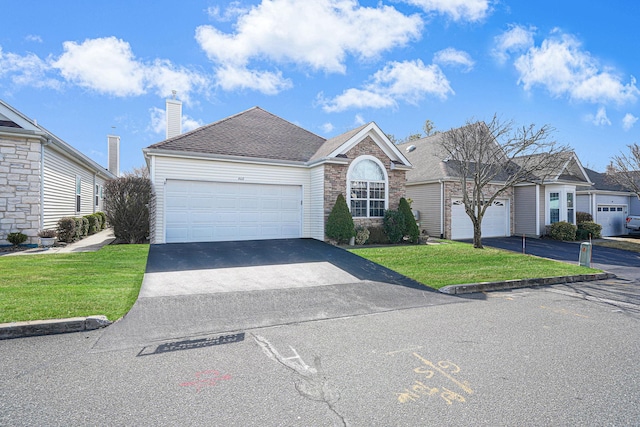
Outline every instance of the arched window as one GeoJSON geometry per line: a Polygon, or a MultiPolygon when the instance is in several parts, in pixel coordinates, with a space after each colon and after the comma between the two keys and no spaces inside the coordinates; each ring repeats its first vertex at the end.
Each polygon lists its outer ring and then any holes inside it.
{"type": "Polygon", "coordinates": [[[387,195],[388,179],[385,169],[379,160],[371,156],[361,156],[353,161],[349,168],[347,176],[348,189],[350,210],[353,217],[383,217],[387,202],[387,195]]]}

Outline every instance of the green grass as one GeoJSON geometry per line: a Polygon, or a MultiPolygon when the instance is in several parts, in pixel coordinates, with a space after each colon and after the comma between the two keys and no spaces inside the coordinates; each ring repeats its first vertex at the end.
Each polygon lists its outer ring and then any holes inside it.
{"type": "Polygon", "coordinates": [[[42,255],[0,256],[0,323],[29,320],[52,319],[103,314],[113,321],[127,313],[137,298],[145,269],[149,245],[109,245],[96,252],[42,255]]]}
{"type": "Polygon", "coordinates": [[[446,244],[432,245],[396,246],[356,249],[350,250],[355,254],[382,265],[430,287],[437,289],[449,285],[499,281],[515,279],[524,279],[595,273],[601,271],[579,266],[491,248],[474,249],[472,245],[458,242],[447,242],[446,244]]]}

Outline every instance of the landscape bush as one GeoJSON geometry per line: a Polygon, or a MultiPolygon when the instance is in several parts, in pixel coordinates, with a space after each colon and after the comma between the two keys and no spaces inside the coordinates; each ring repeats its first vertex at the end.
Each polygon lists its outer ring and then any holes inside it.
{"type": "Polygon", "coordinates": [[[406,236],[408,241],[412,243],[418,243],[420,234],[419,228],[418,227],[410,205],[408,201],[404,197],[400,199],[398,211],[402,213],[404,217],[404,236],[406,236]]]}
{"type": "Polygon", "coordinates": [[[577,227],[574,225],[565,221],[562,221],[551,224],[549,228],[549,237],[556,240],[571,241],[576,240],[576,235],[577,227]]]}
{"type": "Polygon", "coordinates": [[[369,233],[368,244],[372,245],[375,244],[389,244],[389,240],[387,235],[385,232],[383,227],[379,226],[369,227],[368,229],[369,233]]]}
{"type": "Polygon", "coordinates": [[[354,223],[345,199],[343,195],[339,194],[327,220],[325,233],[328,238],[336,240],[338,244],[347,243],[350,239],[356,235],[354,223]]]}
{"type": "Polygon", "coordinates": [[[591,214],[587,212],[576,212],[576,223],[579,224],[585,222],[589,222],[593,221],[593,218],[591,214]]]}
{"type": "Polygon", "coordinates": [[[393,244],[398,243],[402,240],[405,234],[405,229],[406,225],[405,220],[405,216],[400,211],[394,210],[386,210],[383,220],[383,224],[384,230],[388,238],[389,242],[393,244]]]}
{"type": "Polygon", "coordinates": [[[76,238],[76,222],[75,218],[69,217],[63,217],[58,221],[57,225],[57,229],[58,241],[62,242],[69,243],[73,242],[76,238]]]}
{"type": "Polygon", "coordinates": [[[370,231],[367,228],[363,227],[357,227],[356,230],[355,243],[358,245],[362,245],[366,244],[368,240],[370,235],[370,231]]]}
{"type": "Polygon", "coordinates": [[[107,226],[107,218],[105,213],[101,211],[95,213],[100,217],[101,221],[100,225],[101,227],[100,229],[102,230],[106,228],[107,226]]]}
{"type": "Polygon", "coordinates": [[[84,218],[87,220],[88,224],[87,231],[87,235],[92,235],[100,231],[100,226],[99,222],[100,220],[97,215],[93,214],[89,214],[91,215],[86,215],[82,218],[84,218]]]}
{"type": "Polygon", "coordinates": [[[151,198],[151,182],[148,178],[130,175],[107,181],[105,185],[105,212],[108,220],[113,229],[115,237],[123,242],[130,243],[145,243],[149,234],[149,212],[148,208],[151,198]]]}
{"type": "Polygon", "coordinates": [[[28,236],[20,232],[14,232],[8,234],[6,240],[10,243],[15,246],[17,246],[27,241],[28,237],[28,236]]]}
{"type": "Polygon", "coordinates": [[[592,221],[587,221],[579,223],[577,226],[576,237],[577,240],[587,240],[591,237],[593,239],[597,239],[601,238],[602,226],[592,221]]]}

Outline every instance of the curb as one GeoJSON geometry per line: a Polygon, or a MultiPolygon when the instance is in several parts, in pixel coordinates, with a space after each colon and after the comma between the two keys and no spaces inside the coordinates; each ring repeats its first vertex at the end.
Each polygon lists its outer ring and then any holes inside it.
{"type": "Polygon", "coordinates": [[[450,285],[440,288],[439,291],[446,294],[454,295],[474,293],[489,291],[503,290],[532,287],[559,284],[578,282],[594,281],[615,278],[615,274],[605,272],[603,273],[555,277],[532,279],[527,279],[511,280],[495,282],[486,282],[473,284],[455,285],[450,285]]]}
{"type": "Polygon", "coordinates": [[[36,336],[95,330],[110,325],[112,322],[108,320],[106,316],[99,315],[94,316],[70,318],[64,319],[58,319],[18,322],[6,323],[0,324],[0,340],[36,336]]]}

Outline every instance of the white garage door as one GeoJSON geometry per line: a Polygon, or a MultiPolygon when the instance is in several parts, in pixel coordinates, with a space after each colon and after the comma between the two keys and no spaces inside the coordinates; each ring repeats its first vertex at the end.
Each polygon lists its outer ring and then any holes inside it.
{"type": "Polygon", "coordinates": [[[614,236],[627,234],[627,231],[625,227],[625,222],[627,215],[627,207],[619,205],[598,205],[596,217],[594,221],[602,226],[602,236],[614,236]]]}
{"type": "MultiPolygon", "coordinates": [[[[487,210],[482,221],[482,237],[501,237],[510,235],[509,226],[509,205],[508,200],[495,200],[492,205],[487,210]]],[[[453,199],[451,212],[452,218],[452,240],[473,239],[473,225],[465,210],[464,205],[461,199],[453,199]]]]}
{"type": "Polygon", "coordinates": [[[293,185],[276,185],[168,180],[165,187],[166,203],[166,243],[181,242],[249,240],[290,238],[301,238],[302,210],[302,187],[293,185]]]}

